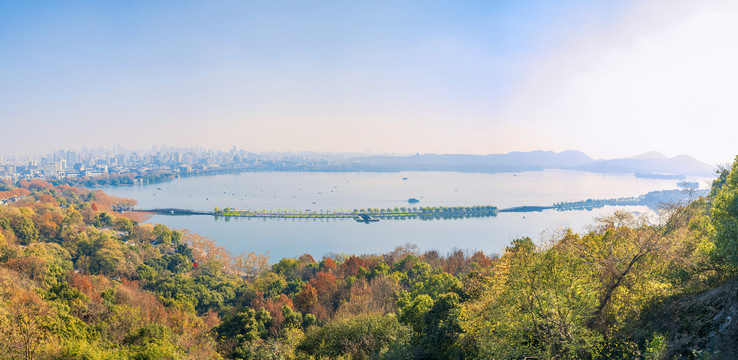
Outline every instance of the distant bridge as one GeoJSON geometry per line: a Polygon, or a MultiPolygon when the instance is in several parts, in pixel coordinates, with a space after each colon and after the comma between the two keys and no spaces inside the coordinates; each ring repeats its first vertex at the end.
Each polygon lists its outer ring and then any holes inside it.
{"type": "Polygon", "coordinates": [[[214,215],[214,212],[202,211],[188,209],[172,208],[157,208],[153,209],[129,209],[125,211],[153,213],[155,214],[172,215],[214,215]]]}
{"type": "MultiPolygon", "coordinates": [[[[348,211],[264,211],[241,210],[226,208],[214,211],[203,211],[188,209],[172,208],[136,209],[126,206],[114,206],[113,210],[121,212],[129,211],[136,212],[143,212],[166,215],[205,215],[221,217],[278,218],[290,218],[294,219],[307,218],[352,218],[362,222],[373,222],[386,219],[445,219],[479,217],[493,217],[500,213],[541,212],[547,210],[565,211],[576,210],[589,210],[606,206],[622,206],[645,205],[651,207],[657,204],[687,199],[695,194],[679,190],[666,190],[662,191],[652,191],[647,194],[636,197],[605,199],[591,199],[574,202],[562,202],[547,206],[519,206],[501,209],[494,206],[483,205],[479,206],[433,207],[423,207],[384,209],[372,209],[348,211]]],[[[697,190],[696,195],[705,196],[709,190],[697,190]]]]}
{"type": "Polygon", "coordinates": [[[390,209],[373,209],[348,211],[281,211],[277,212],[264,210],[264,211],[239,210],[233,209],[210,211],[202,211],[189,209],[175,208],[138,209],[119,207],[113,209],[122,212],[128,211],[149,213],[165,215],[206,215],[220,217],[281,218],[290,218],[294,219],[307,218],[343,218],[354,219],[361,222],[376,222],[382,219],[431,219],[497,216],[497,208],[493,206],[460,206],[458,207],[434,207],[390,209]]]}
{"type": "Polygon", "coordinates": [[[518,206],[516,207],[512,207],[498,210],[498,212],[539,212],[550,209],[554,209],[556,207],[552,206],[518,206]]]}

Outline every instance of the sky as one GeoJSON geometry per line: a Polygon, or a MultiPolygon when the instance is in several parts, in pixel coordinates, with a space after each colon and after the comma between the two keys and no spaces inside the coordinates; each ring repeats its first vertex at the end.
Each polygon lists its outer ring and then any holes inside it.
{"type": "Polygon", "coordinates": [[[711,164],[731,163],[738,151],[738,1],[693,0],[365,1],[0,1],[0,157],[90,147],[141,149],[154,145],[197,146],[219,149],[236,147],[252,151],[284,151],[487,154],[514,151],[577,149],[595,158],[625,157],[656,150],[670,157],[686,153],[711,164]]]}

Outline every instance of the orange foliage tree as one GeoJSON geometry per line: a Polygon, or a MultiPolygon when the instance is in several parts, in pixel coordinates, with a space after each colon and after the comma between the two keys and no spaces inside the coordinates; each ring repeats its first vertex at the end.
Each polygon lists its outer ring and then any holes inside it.
{"type": "Polygon", "coordinates": [[[296,306],[298,310],[304,313],[311,312],[317,304],[318,300],[318,294],[316,289],[308,283],[309,284],[304,284],[300,292],[295,295],[294,305],[296,306]]]}
{"type": "Polygon", "coordinates": [[[191,247],[194,259],[196,263],[215,269],[219,269],[245,277],[252,277],[268,268],[268,257],[265,255],[260,255],[253,252],[234,257],[223,247],[218,245],[210,238],[197,234],[185,229],[181,230],[183,235],[181,241],[191,247]]]}
{"type": "Polygon", "coordinates": [[[7,191],[0,192],[0,200],[5,200],[16,197],[20,197],[30,195],[30,191],[24,188],[18,188],[7,191]]]}
{"type": "Polygon", "coordinates": [[[40,190],[49,189],[53,188],[53,185],[45,181],[38,179],[34,179],[29,181],[27,180],[23,180],[19,181],[18,185],[23,188],[25,188],[31,190],[40,190]]]}
{"type": "Polygon", "coordinates": [[[338,271],[339,275],[343,277],[354,276],[358,276],[363,274],[367,272],[366,268],[368,267],[367,261],[359,257],[352,255],[338,267],[338,271]]]}
{"type": "Polygon", "coordinates": [[[321,272],[316,274],[315,278],[311,279],[309,283],[317,291],[318,299],[323,300],[329,298],[338,288],[338,278],[331,273],[325,272],[321,272]]]}

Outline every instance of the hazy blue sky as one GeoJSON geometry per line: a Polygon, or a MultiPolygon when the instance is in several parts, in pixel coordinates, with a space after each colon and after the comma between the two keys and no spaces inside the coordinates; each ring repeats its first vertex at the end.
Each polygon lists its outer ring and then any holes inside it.
{"type": "Polygon", "coordinates": [[[163,144],[229,148],[234,145],[248,150],[426,152],[487,154],[521,150],[581,150],[595,157],[621,157],[656,149],[669,156],[687,153],[710,163],[730,162],[738,151],[738,2],[705,0],[613,1],[275,1],[0,1],[0,155],[50,151],[55,149],[120,145],[133,149],[163,144]]]}

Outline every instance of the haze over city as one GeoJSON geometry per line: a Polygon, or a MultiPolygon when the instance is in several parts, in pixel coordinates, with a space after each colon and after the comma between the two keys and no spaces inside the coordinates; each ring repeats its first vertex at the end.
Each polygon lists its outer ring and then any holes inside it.
{"type": "Polygon", "coordinates": [[[656,149],[669,157],[686,153],[710,164],[730,162],[736,152],[729,145],[738,129],[738,68],[738,3],[727,1],[660,1],[395,2],[339,3],[266,2],[262,3],[210,2],[6,2],[0,5],[0,118],[3,136],[0,155],[40,153],[61,149],[122,146],[133,149],[163,144],[228,149],[234,146],[252,151],[308,151],[487,154],[513,151],[578,149],[596,158],[626,157],[656,149]]]}

